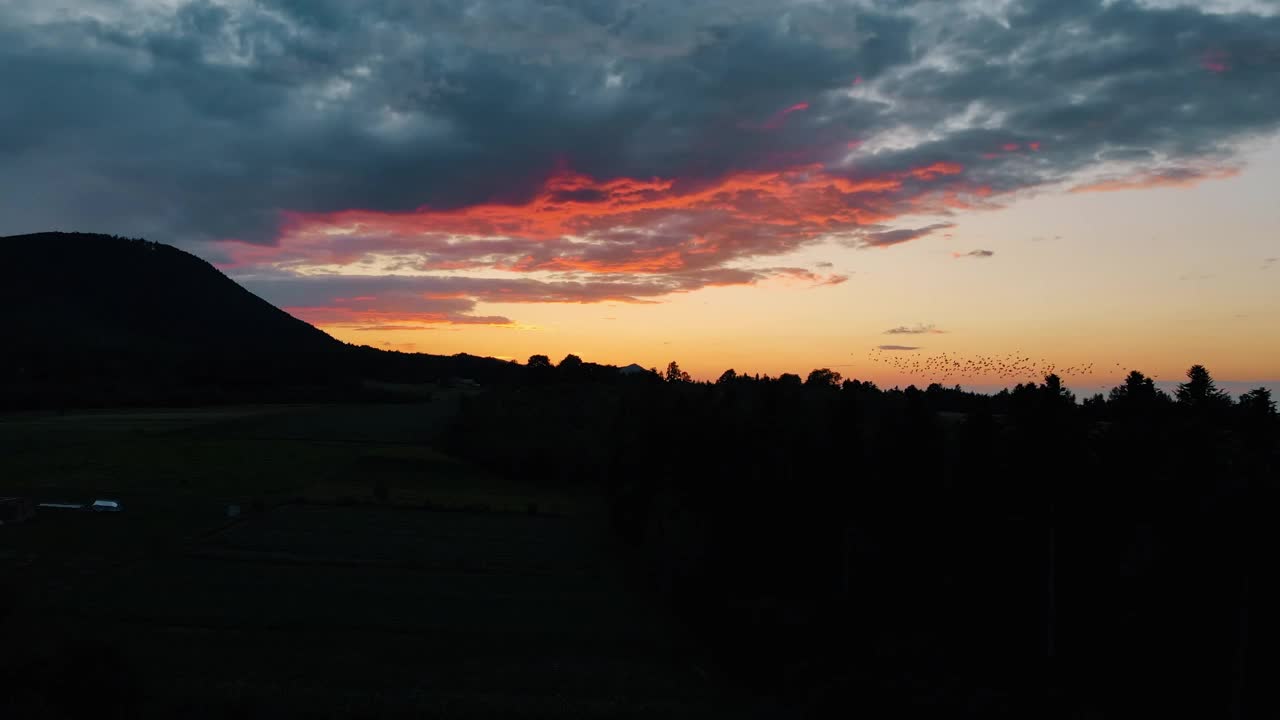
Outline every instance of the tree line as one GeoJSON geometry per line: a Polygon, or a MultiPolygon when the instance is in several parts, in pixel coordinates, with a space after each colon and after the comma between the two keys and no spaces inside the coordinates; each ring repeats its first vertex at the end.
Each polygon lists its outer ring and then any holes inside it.
{"type": "Polygon", "coordinates": [[[1258,549],[1274,541],[1273,523],[1259,515],[1277,488],[1278,432],[1275,404],[1265,387],[1231,400],[1198,364],[1171,396],[1135,370],[1107,394],[1078,400],[1056,375],[987,396],[941,385],[886,389],[824,369],[770,378],[725,371],[715,382],[694,382],[677,365],[625,376],[571,357],[556,365],[535,355],[525,383],[495,388],[465,401],[449,440],[454,452],[529,483],[598,486],[609,499],[614,527],[674,607],[743,680],[806,706],[817,716],[871,708],[930,707],[943,717],[1078,713],[1221,715],[1259,701],[1257,645],[1248,643],[1248,610],[1261,585],[1258,549]]]}

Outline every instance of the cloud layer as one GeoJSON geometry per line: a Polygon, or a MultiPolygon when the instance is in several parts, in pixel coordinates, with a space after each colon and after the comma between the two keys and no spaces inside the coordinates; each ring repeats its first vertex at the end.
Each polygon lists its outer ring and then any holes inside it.
{"type": "Polygon", "coordinates": [[[1280,126],[1280,22],[1274,14],[1115,0],[913,3],[866,0],[526,0],[378,0],[357,4],[336,0],[84,0],[79,4],[15,0],[0,7],[0,81],[9,99],[0,109],[0,232],[82,228],[176,242],[218,262],[270,299],[314,321],[385,328],[437,323],[509,323],[477,306],[497,302],[651,302],[674,292],[775,280],[816,288],[848,277],[782,266],[774,258],[821,243],[888,251],[905,242],[934,242],[962,210],[995,206],[1018,193],[1055,189],[1083,192],[1189,185],[1235,174],[1240,144],[1280,126]]]}
{"type": "Polygon", "coordinates": [[[895,335],[912,335],[935,334],[945,334],[946,331],[937,328],[932,324],[917,324],[912,326],[898,326],[884,331],[884,334],[895,335]]]}

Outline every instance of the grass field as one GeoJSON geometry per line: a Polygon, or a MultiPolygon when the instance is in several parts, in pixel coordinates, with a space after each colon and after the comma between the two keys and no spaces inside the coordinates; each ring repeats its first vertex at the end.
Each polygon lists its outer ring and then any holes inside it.
{"type": "Polygon", "coordinates": [[[118,498],[126,509],[118,515],[42,510],[32,522],[0,527],[0,571],[8,582],[0,672],[19,680],[5,700],[22,716],[157,716],[700,717],[729,714],[716,674],[620,562],[596,499],[586,492],[540,490],[478,471],[431,448],[449,408],[439,401],[430,404],[290,406],[6,417],[0,420],[0,495],[22,494],[39,501],[118,498]],[[236,518],[226,512],[232,503],[244,509],[236,518]]]}

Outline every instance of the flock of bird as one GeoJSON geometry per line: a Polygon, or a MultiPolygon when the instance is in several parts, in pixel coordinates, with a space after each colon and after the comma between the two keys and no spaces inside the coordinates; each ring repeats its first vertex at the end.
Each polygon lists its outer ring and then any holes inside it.
{"type": "MultiPolygon", "coordinates": [[[[892,368],[900,374],[946,385],[950,382],[969,381],[1041,382],[1048,374],[1056,374],[1065,381],[1073,379],[1080,384],[1092,384],[1087,382],[1097,374],[1105,374],[1110,379],[1121,380],[1130,370],[1117,361],[1111,369],[1099,367],[1093,362],[1062,365],[1045,358],[1037,358],[1018,350],[1002,355],[965,355],[947,352],[929,354],[874,348],[866,355],[869,361],[892,368]]],[[[1103,388],[1108,386],[1104,383],[1097,386],[1103,388]]]]}

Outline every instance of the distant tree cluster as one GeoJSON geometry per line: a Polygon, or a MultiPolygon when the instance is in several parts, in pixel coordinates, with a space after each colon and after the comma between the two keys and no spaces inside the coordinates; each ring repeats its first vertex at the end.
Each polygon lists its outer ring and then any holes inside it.
{"type": "Polygon", "coordinates": [[[1184,712],[1204,718],[1242,699],[1222,658],[1241,652],[1240,614],[1248,604],[1249,549],[1264,542],[1253,500],[1274,495],[1280,471],[1276,405],[1264,387],[1230,401],[1203,366],[1194,366],[1172,396],[1135,370],[1110,392],[1079,401],[1056,375],[987,396],[941,385],[887,389],[825,369],[770,378],[726,370],[713,382],[693,382],[675,361],[665,371],[623,376],[601,370],[592,381],[540,358],[527,365],[548,374],[544,385],[491,391],[466,402],[451,439],[453,450],[519,480],[546,485],[598,485],[611,499],[615,529],[642,554],[664,594],[731,666],[759,685],[799,694],[824,718],[882,701],[887,712],[918,697],[919,686],[935,688],[942,717],[1034,716],[1050,666],[1053,681],[1084,714],[1102,697],[1118,716],[1184,712]]]}

